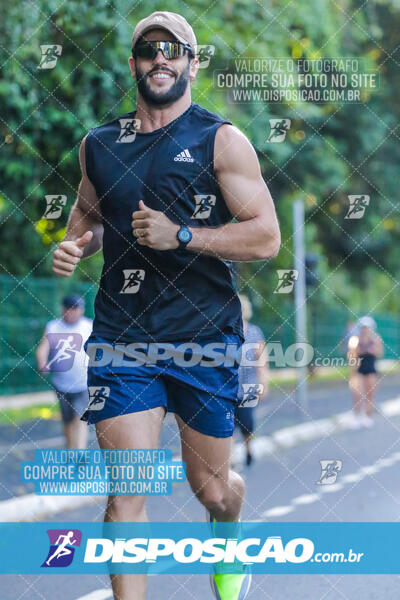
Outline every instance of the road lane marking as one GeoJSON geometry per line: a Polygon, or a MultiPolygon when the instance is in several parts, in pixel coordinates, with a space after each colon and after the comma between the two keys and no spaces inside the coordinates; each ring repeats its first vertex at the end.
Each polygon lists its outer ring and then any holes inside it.
{"type": "Polygon", "coordinates": [[[288,514],[294,510],[293,506],[286,505],[288,506],[279,506],[269,509],[262,513],[262,516],[267,517],[277,517],[282,516],[288,514]]]}
{"type": "Polygon", "coordinates": [[[331,484],[327,484],[319,486],[320,494],[303,494],[292,499],[288,505],[272,507],[262,513],[262,517],[278,517],[283,516],[292,512],[299,506],[313,503],[321,499],[322,494],[334,493],[344,488],[345,484],[350,483],[356,483],[362,480],[368,475],[372,475],[378,472],[382,469],[392,465],[400,460],[400,452],[398,450],[388,457],[378,459],[371,465],[362,466],[357,472],[348,474],[340,478],[340,481],[331,484]]]}
{"type": "Polygon", "coordinates": [[[105,589],[99,589],[89,593],[76,599],[77,600],[107,600],[112,598],[113,594],[111,589],[107,589],[103,588],[105,589]]]}
{"type": "Polygon", "coordinates": [[[297,497],[292,500],[292,504],[301,505],[305,505],[310,504],[320,499],[320,495],[316,493],[312,494],[307,494],[301,495],[297,497]]]}

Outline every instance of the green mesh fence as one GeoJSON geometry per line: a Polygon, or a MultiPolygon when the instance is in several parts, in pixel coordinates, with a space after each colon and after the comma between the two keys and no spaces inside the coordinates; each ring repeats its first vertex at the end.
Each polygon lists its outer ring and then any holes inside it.
{"type": "MultiPolygon", "coordinates": [[[[354,315],[342,306],[328,306],[314,302],[309,302],[307,308],[307,322],[308,340],[314,348],[314,357],[325,358],[323,357],[336,358],[345,356],[346,352],[344,341],[346,330],[346,326],[350,320],[354,321],[364,313],[354,315]]],[[[279,313],[272,315],[265,320],[256,309],[253,321],[259,324],[267,341],[280,341],[284,352],[290,344],[295,343],[295,318],[294,305],[285,301],[279,308],[279,313]]],[[[389,314],[382,314],[374,313],[373,316],[377,324],[377,330],[383,339],[384,345],[384,359],[400,359],[400,316],[389,314]]],[[[273,363],[269,367],[274,368],[273,363]]]]}
{"type": "MultiPolygon", "coordinates": [[[[37,373],[35,361],[35,349],[42,336],[46,322],[60,316],[60,306],[62,297],[68,293],[79,293],[86,299],[86,315],[92,318],[94,299],[97,292],[97,285],[57,278],[51,279],[17,278],[0,274],[0,394],[9,394],[39,391],[50,388],[48,377],[37,373]]],[[[315,346],[315,356],[326,357],[343,356],[343,344],[341,344],[345,331],[346,324],[352,316],[342,307],[333,307],[318,305],[309,305],[308,316],[309,341],[315,346]]],[[[269,341],[280,341],[284,350],[295,341],[293,304],[288,298],[277,314],[263,320],[256,309],[253,321],[260,325],[269,341]]],[[[385,346],[385,358],[400,358],[400,316],[388,314],[374,314],[379,332],[383,338],[385,346]]]]}
{"type": "Polygon", "coordinates": [[[56,278],[52,279],[16,278],[10,276],[0,275],[0,394],[8,394],[32,392],[50,388],[48,377],[38,373],[36,369],[35,354],[35,349],[41,338],[46,324],[49,320],[60,317],[60,308],[62,297],[68,293],[78,293],[84,297],[86,302],[86,315],[92,318],[94,299],[98,288],[92,284],[56,278]]]}

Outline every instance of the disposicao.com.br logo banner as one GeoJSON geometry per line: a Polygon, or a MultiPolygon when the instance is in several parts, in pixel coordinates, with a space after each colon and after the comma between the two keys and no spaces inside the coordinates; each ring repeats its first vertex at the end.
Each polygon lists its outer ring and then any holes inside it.
{"type": "Polygon", "coordinates": [[[300,574],[333,573],[349,574],[362,573],[369,574],[400,573],[400,553],[397,541],[400,533],[400,523],[267,523],[253,522],[214,524],[196,523],[97,523],[76,522],[72,523],[0,523],[0,572],[25,574],[34,573],[94,573],[136,573],[183,574],[210,573],[222,566],[225,572],[234,572],[247,563],[254,573],[300,574]]]}

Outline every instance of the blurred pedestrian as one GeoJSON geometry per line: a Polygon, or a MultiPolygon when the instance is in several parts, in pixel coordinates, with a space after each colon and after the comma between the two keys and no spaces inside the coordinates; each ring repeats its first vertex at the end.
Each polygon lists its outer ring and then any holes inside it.
{"type": "Polygon", "coordinates": [[[353,394],[354,408],[354,414],[353,427],[358,428],[362,426],[369,427],[373,426],[374,399],[378,381],[376,366],[376,360],[383,355],[383,343],[381,337],[377,334],[375,320],[369,316],[365,316],[358,319],[357,326],[358,335],[353,335],[349,340],[349,351],[353,357],[358,358],[357,364],[353,370],[351,377],[350,384],[353,394]]]}
{"type": "Polygon", "coordinates": [[[87,444],[87,424],[79,419],[88,405],[87,373],[86,354],[83,347],[92,330],[92,321],[84,316],[84,299],[76,294],[69,294],[62,300],[62,318],[53,320],[47,323],[43,337],[36,351],[36,358],[39,372],[51,372],[52,383],[59,401],[67,448],[85,448],[87,444]]]}
{"type": "Polygon", "coordinates": [[[343,336],[341,344],[343,352],[343,355],[347,353],[349,349],[349,341],[353,336],[357,336],[358,332],[357,325],[355,321],[351,319],[346,323],[346,325],[345,330],[343,336]]]}
{"type": "MultiPolygon", "coordinates": [[[[253,455],[251,449],[251,441],[253,437],[255,428],[255,421],[254,410],[259,400],[266,397],[268,390],[268,364],[262,365],[251,365],[241,364],[239,368],[239,373],[238,404],[235,411],[235,424],[241,431],[244,441],[246,449],[246,465],[249,467],[253,460],[253,455]]],[[[252,308],[251,303],[247,296],[243,295],[239,295],[241,303],[245,342],[245,347],[247,344],[256,345],[258,347],[251,347],[242,354],[242,363],[246,361],[254,363],[260,358],[266,344],[265,339],[261,330],[258,326],[250,322],[252,315],[252,308]]]]}

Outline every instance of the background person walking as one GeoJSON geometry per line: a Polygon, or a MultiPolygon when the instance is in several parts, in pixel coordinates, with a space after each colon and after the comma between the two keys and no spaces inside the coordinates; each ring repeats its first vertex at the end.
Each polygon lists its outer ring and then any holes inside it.
{"type": "MultiPolygon", "coordinates": [[[[259,400],[266,397],[268,390],[268,365],[248,366],[244,365],[239,366],[239,382],[238,395],[239,401],[235,411],[235,424],[240,430],[242,434],[246,449],[246,465],[249,467],[253,460],[253,455],[251,451],[251,441],[253,437],[255,428],[255,408],[259,400]]],[[[247,360],[254,362],[260,357],[266,343],[261,329],[256,325],[249,322],[252,316],[252,308],[251,303],[248,297],[244,295],[239,295],[241,303],[244,332],[245,340],[244,344],[258,344],[258,348],[254,347],[250,347],[242,358],[247,358],[247,360]]]]}
{"type": "Polygon", "coordinates": [[[92,321],[84,316],[84,300],[79,295],[71,294],[62,299],[62,318],[53,320],[47,323],[43,337],[36,351],[36,358],[39,372],[51,372],[52,383],[59,401],[67,448],[85,448],[87,443],[87,425],[79,419],[88,406],[87,374],[86,355],[83,347],[92,330],[92,321]]]}
{"type": "Polygon", "coordinates": [[[353,392],[354,409],[354,422],[353,427],[358,428],[361,426],[369,427],[373,426],[374,399],[378,381],[376,366],[376,359],[383,355],[383,343],[381,338],[376,332],[376,324],[373,318],[369,316],[365,316],[360,318],[357,323],[358,331],[358,336],[350,338],[349,343],[353,340],[351,351],[353,355],[359,359],[358,365],[352,375],[351,380],[351,388],[353,392]]]}

